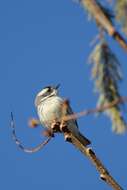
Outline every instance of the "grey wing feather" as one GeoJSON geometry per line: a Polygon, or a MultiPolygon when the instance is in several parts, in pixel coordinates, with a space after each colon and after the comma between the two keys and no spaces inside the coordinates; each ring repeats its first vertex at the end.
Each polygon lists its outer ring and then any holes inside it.
{"type": "MultiPolygon", "coordinates": [[[[80,132],[79,130],[78,132],[78,136],[77,133],[75,135],[81,143],[85,146],[89,145],[90,144],[91,144],[90,140],[83,136],[80,132]]],[[[69,106],[68,107],[67,113],[68,115],[73,114],[72,108],[69,106]]],[[[75,124],[78,130],[78,125],[77,120],[73,120],[73,121],[75,124]]]]}
{"type": "MultiPolygon", "coordinates": [[[[68,107],[67,114],[70,115],[74,113],[72,110],[72,109],[69,105],[68,107]]],[[[75,124],[77,127],[78,129],[78,125],[77,120],[73,120],[75,124]]]]}

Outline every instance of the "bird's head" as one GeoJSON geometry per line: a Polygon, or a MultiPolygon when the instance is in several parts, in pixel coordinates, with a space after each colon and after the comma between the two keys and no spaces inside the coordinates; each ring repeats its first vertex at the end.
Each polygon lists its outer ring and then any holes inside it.
{"type": "Polygon", "coordinates": [[[59,83],[58,85],[54,86],[47,86],[42,89],[37,95],[35,99],[35,106],[37,106],[42,102],[48,98],[54,96],[56,96],[58,93],[58,89],[60,85],[59,83]]]}

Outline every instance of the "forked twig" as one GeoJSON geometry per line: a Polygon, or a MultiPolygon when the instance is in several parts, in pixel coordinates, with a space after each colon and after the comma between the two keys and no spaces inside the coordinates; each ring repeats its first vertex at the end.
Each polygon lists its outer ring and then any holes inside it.
{"type": "MultiPolygon", "coordinates": [[[[100,178],[113,188],[115,190],[123,190],[122,188],[115,180],[110,174],[106,168],[102,163],[98,157],[96,155],[92,149],[92,148],[85,146],[80,139],[75,136],[75,134],[68,129],[66,123],[66,121],[70,119],[70,117],[66,118],[65,116],[65,120],[62,121],[61,124],[63,123],[64,127],[64,131],[63,132],[65,139],[71,143],[78,149],[86,156],[87,156],[92,163],[96,168],[100,174],[100,178]],[[66,125],[66,129],[65,131],[65,127],[66,125]]],[[[122,100],[118,100],[114,101],[109,105],[107,105],[102,108],[98,108],[82,112],[78,113],[78,116],[86,115],[90,113],[94,113],[98,111],[103,111],[108,108],[110,108],[116,104],[120,103],[123,99],[122,100]]],[[[62,107],[64,108],[62,109],[67,109],[69,105],[68,106],[66,105],[70,103],[66,101],[64,106],[62,107]]],[[[73,118],[71,114],[71,119],[73,119],[77,117],[77,113],[75,116],[75,113],[73,118]]],[[[64,111],[63,112],[63,114],[65,110],[64,111]]],[[[125,98],[124,100],[125,101],[125,98]]],[[[62,130],[62,127],[61,128],[62,130]]]]}
{"type": "MultiPolygon", "coordinates": [[[[64,131],[60,131],[64,134],[64,137],[66,134],[66,140],[70,142],[86,156],[89,158],[100,174],[100,178],[106,182],[108,184],[115,190],[123,190],[121,186],[116,182],[102,163],[97,157],[93,150],[92,149],[88,147],[83,145],[80,141],[69,129],[64,127],[64,131]],[[68,135],[68,139],[67,137],[68,135]]],[[[105,106],[89,110],[86,110],[82,112],[76,113],[75,113],[71,115],[64,116],[62,118],[61,125],[65,123],[69,120],[71,119],[75,119],[79,117],[93,113],[105,111],[105,110],[110,108],[119,103],[125,103],[123,102],[127,101],[127,97],[125,97],[114,101],[109,104],[105,105],[105,106]]],[[[20,149],[28,153],[33,153],[38,151],[41,149],[51,140],[52,136],[52,135],[45,141],[38,145],[37,147],[33,148],[25,148],[16,136],[14,119],[13,116],[12,112],[11,114],[11,125],[13,138],[20,149]]],[[[64,104],[63,102],[63,115],[66,113],[66,110],[68,107],[69,102],[67,101],[66,100],[64,104]]]]}
{"type": "Polygon", "coordinates": [[[12,137],[18,147],[23,151],[27,153],[33,153],[37,152],[43,148],[46,144],[49,144],[47,143],[51,140],[52,136],[50,136],[44,141],[35,147],[33,148],[25,148],[23,144],[21,142],[17,137],[15,129],[15,125],[14,118],[12,112],[11,113],[11,123],[12,133],[12,137]]]}

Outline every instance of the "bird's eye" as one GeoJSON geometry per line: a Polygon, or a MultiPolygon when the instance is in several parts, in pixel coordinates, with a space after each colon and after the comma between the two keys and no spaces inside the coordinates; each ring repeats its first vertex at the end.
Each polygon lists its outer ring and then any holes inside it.
{"type": "Polygon", "coordinates": [[[47,91],[47,92],[51,92],[51,87],[49,87],[47,91]]]}

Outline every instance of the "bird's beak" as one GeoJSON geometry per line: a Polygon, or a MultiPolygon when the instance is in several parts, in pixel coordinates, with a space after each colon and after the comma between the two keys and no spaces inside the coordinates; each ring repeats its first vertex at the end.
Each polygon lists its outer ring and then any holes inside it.
{"type": "Polygon", "coordinates": [[[55,86],[56,91],[60,86],[60,84],[59,84],[55,86]]]}

